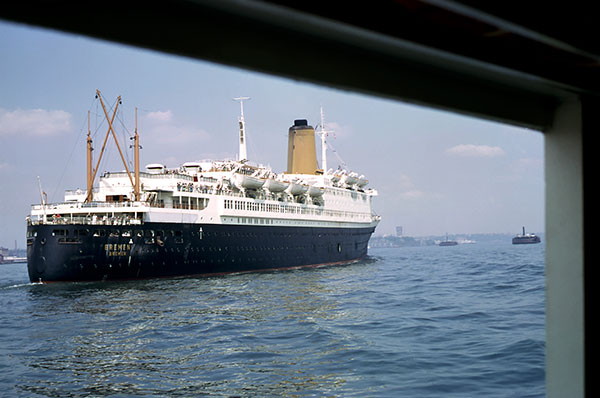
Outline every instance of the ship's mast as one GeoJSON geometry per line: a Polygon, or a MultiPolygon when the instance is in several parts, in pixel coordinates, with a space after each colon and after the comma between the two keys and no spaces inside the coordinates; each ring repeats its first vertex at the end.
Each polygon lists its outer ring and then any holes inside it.
{"type": "Polygon", "coordinates": [[[324,126],[324,115],[323,108],[321,105],[320,109],[321,123],[321,141],[322,153],[321,157],[323,173],[325,175],[327,172],[327,161],[326,154],[327,148],[326,139],[327,131],[325,131],[324,126]]]}
{"type": "Polygon", "coordinates": [[[245,128],[245,124],[243,108],[243,101],[251,99],[248,97],[237,97],[232,99],[240,102],[241,110],[241,114],[238,119],[239,123],[239,161],[247,160],[246,134],[245,128]]]}
{"type": "Polygon", "coordinates": [[[93,199],[93,180],[92,157],[92,151],[93,151],[91,134],[90,129],[90,112],[88,109],[88,123],[87,146],[87,193],[86,197],[85,202],[90,203],[93,199]]]}
{"type": "Polygon", "coordinates": [[[137,126],[137,106],[135,109],[135,123],[134,146],[134,177],[135,181],[134,188],[134,193],[135,201],[140,201],[140,174],[139,151],[140,148],[139,143],[139,138],[137,126]]]}
{"type": "Polygon", "coordinates": [[[42,188],[40,176],[37,176],[38,181],[38,185],[40,193],[41,201],[41,205],[44,216],[44,224],[46,221],[46,209],[47,199],[45,193],[42,188]]]}
{"type": "Polygon", "coordinates": [[[86,198],[86,202],[91,201],[92,197],[91,193],[92,191],[90,187],[95,179],[96,174],[105,149],[108,138],[111,132],[116,145],[127,174],[133,188],[135,200],[139,200],[140,195],[139,184],[139,151],[139,138],[137,134],[137,111],[136,114],[136,126],[135,143],[137,155],[135,160],[136,164],[135,166],[137,170],[135,183],[132,177],[120,147],[113,126],[113,122],[117,112],[118,107],[121,102],[121,96],[118,97],[113,113],[112,117],[109,118],[109,116],[102,98],[100,91],[96,89],[96,95],[101,105],[108,124],[108,129],[99,156],[96,167],[93,171],[91,181],[88,178],[88,194],[86,198]]]}

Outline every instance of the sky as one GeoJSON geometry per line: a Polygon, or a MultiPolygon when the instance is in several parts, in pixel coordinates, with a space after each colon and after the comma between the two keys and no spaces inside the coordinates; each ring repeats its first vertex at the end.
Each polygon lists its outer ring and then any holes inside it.
{"type": "MultiPolygon", "coordinates": [[[[133,135],[137,107],[141,150],[141,165],[158,162],[174,168],[189,160],[236,158],[239,104],[231,98],[245,96],[252,98],[244,103],[249,160],[271,166],[274,171],[284,171],[287,160],[287,131],[295,119],[306,118],[313,127],[320,123],[320,105],[324,110],[327,129],[334,132],[329,136],[328,168],[335,168],[343,162],[346,168],[366,176],[379,194],[374,200],[374,211],[383,217],[375,235],[395,233],[395,226],[402,226],[406,236],[483,233],[519,233],[524,225],[528,231],[541,233],[544,229],[544,168],[543,135],[539,132],[381,98],[272,76],[207,62],[97,40],[81,36],[0,21],[0,247],[25,247],[26,218],[31,205],[40,203],[39,181],[50,202],[61,202],[67,189],[85,188],[87,117],[89,109],[95,163],[107,128],[101,105],[94,96],[98,88],[109,108],[121,96],[115,127],[129,160],[133,159],[128,138],[133,135]]],[[[98,172],[123,170],[115,144],[110,142],[98,172]]],[[[317,141],[317,155],[320,160],[320,145],[317,141]]]]}

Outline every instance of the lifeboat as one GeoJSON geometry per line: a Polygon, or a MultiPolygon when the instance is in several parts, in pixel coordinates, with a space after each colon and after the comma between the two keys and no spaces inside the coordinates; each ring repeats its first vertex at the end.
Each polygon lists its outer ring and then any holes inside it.
{"type": "Polygon", "coordinates": [[[148,173],[153,174],[161,174],[165,172],[166,170],[166,166],[162,164],[157,163],[154,163],[146,165],[146,169],[148,173]]]}
{"type": "Polygon", "coordinates": [[[325,188],[312,185],[308,189],[308,194],[312,197],[318,197],[322,196],[324,192],[324,189],[325,188]]]}
{"type": "Polygon", "coordinates": [[[362,188],[368,184],[369,182],[364,175],[361,175],[358,179],[357,183],[356,183],[359,188],[362,188]]]}
{"type": "Polygon", "coordinates": [[[200,163],[198,162],[185,162],[187,163],[183,163],[182,167],[188,171],[197,172],[202,170],[202,167],[200,163]]]}
{"type": "Polygon", "coordinates": [[[300,184],[301,183],[295,182],[291,182],[286,190],[288,193],[295,196],[303,194],[308,190],[308,186],[300,184]]]}
{"type": "Polygon", "coordinates": [[[273,179],[269,178],[271,179],[267,179],[263,187],[270,191],[271,192],[281,192],[285,190],[290,184],[290,183],[273,179]]]}
{"type": "Polygon", "coordinates": [[[357,183],[358,181],[358,177],[357,173],[353,172],[349,173],[342,176],[341,181],[342,184],[347,184],[345,185],[351,186],[357,183]]]}
{"type": "Polygon", "coordinates": [[[265,184],[265,180],[256,177],[240,174],[234,174],[234,184],[240,189],[259,189],[265,184]]]}

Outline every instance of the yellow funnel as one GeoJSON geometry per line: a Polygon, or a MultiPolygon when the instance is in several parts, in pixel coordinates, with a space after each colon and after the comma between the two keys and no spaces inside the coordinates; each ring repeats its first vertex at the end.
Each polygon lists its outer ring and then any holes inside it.
{"type": "Polygon", "coordinates": [[[316,158],[315,135],[314,128],[308,125],[307,120],[301,119],[294,121],[294,125],[289,128],[288,145],[288,153],[287,174],[315,174],[318,167],[316,158]]]}

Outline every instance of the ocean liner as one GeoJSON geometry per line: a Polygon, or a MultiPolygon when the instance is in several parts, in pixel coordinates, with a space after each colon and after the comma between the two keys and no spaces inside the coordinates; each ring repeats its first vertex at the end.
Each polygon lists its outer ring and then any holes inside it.
{"type": "Polygon", "coordinates": [[[109,127],[94,169],[88,111],[87,160],[87,188],[65,192],[64,203],[47,203],[40,186],[41,203],[32,205],[27,220],[27,256],[29,279],[34,282],[121,280],[150,278],[212,275],[352,263],[367,255],[368,242],[380,219],[371,208],[376,189],[367,189],[368,180],[362,175],[341,169],[328,171],[326,157],[327,145],[322,113],[320,128],[322,151],[322,168],[317,167],[315,129],[304,119],[295,120],[288,132],[287,172],[276,173],[267,167],[248,162],[246,151],[246,130],[243,109],[243,98],[239,98],[242,112],[239,118],[239,155],[237,160],[186,162],[174,169],[159,163],[148,164],[144,171],[140,170],[137,118],[133,139],[134,164],[131,172],[120,148],[113,124],[120,101],[120,96],[113,109],[108,110],[98,90],[97,94],[109,127]],[[126,170],[102,173],[96,187],[94,182],[107,140],[112,135],[126,170]]]}

